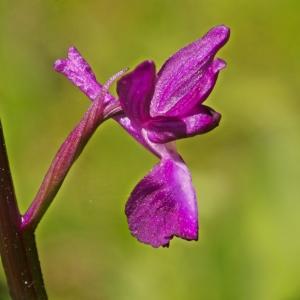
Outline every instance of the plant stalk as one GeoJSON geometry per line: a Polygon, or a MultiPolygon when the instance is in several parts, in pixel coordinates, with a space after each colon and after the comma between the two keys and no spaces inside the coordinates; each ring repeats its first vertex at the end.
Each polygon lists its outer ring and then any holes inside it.
{"type": "Polygon", "coordinates": [[[45,289],[37,251],[34,232],[32,231],[23,231],[21,228],[21,216],[18,207],[15,195],[6,149],[2,127],[0,121],[0,251],[3,265],[6,276],[10,294],[13,300],[43,300],[48,298],[45,289]]]}
{"type": "Polygon", "coordinates": [[[104,105],[104,101],[105,95],[109,86],[115,78],[122,75],[126,70],[126,68],[112,77],[103,87],[102,91],[99,96],[91,105],[80,121],[71,132],[60,147],[53,160],[43,180],[37,193],[30,206],[23,216],[21,226],[24,231],[34,231],[43,217],[56,195],[69,171],[100,124],[109,118],[117,114],[122,110],[119,103],[116,101],[110,104],[104,105]]]}

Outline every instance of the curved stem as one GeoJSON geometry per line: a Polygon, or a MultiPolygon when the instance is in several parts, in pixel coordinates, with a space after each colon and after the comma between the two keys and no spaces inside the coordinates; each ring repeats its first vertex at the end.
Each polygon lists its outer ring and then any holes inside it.
{"type": "Polygon", "coordinates": [[[69,135],[59,149],[44,178],[36,196],[28,209],[22,219],[22,229],[26,231],[30,230],[31,231],[35,229],[51,203],[62,184],[68,172],[75,161],[79,156],[92,135],[103,120],[103,105],[102,101],[94,101],[81,120],[69,135]]]}
{"type": "Polygon", "coordinates": [[[50,205],[62,184],[68,172],[73,164],[79,156],[87,143],[99,125],[107,119],[120,112],[121,108],[119,102],[115,101],[105,104],[103,103],[110,86],[115,80],[123,75],[127,71],[127,67],[114,75],[104,84],[99,94],[93,102],[78,124],[69,135],[61,146],[54,158],[44,178],[36,196],[35,197],[30,206],[22,218],[21,223],[22,230],[27,231],[34,231],[50,205]]]}
{"type": "Polygon", "coordinates": [[[104,109],[101,101],[94,101],[82,119],[69,135],[59,149],[44,178],[36,196],[28,209],[22,218],[22,222],[21,226],[24,231],[34,231],[43,216],[52,202],[63,182],[73,164],[79,156],[93,134],[100,124],[108,118],[120,112],[121,109],[118,102],[110,104],[104,109]]]}
{"type": "Polygon", "coordinates": [[[107,119],[117,114],[122,110],[117,100],[104,105],[104,99],[112,82],[126,72],[126,68],[112,77],[103,87],[99,95],[91,105],[88,110],[84,115],[82,119],[69,135],[58,151],[47,172],[35,198],[26,212],[23,217],[20,215],[15,196],[2,132],[1,121],[0,124],[0,251],[12,299],[17,300],[45,300],[47,297],[43,281],[35,240],[34,232],[41,219],[57,193],[71,167],[81,153],[87,143],[99,125],[107,119]]]}

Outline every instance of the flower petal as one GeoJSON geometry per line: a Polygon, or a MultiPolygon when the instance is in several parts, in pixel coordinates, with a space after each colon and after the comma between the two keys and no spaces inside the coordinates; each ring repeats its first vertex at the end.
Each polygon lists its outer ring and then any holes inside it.
{"type": "Polygon", "coordinates": [[[149,147],[147,142],[143,136],[141,129],[141,128],[134,123],[123,113],[120,113],[113,117],[113,118],[116,122],[120,124],[132,137],[142,145],[149,150],[153,152],[153,150],[149,147]]]}
{"type": "Polygon", "coordinates": [[[167,60],[159,72],[155,91],[151,105],[151,116],[165,115],[174,116],[183,116],[198,103],[204,101],[211,91],[215,83],[219,71],[226,66],[222,60],[218,60],[212,61],[218,50],[226,43],[229,37],[229,29],[224,26],[217,26],[209,31],[204,37],[194,42],[180,50],[167,60]]]}
{"type": "Polygon", "coordinates": [[[219,113],[204,105],[200,105],[200,107],[192,115],[185,117],[181,118],[171,117],[159,117],[153,118],[151,122],[148,123],[148,137],[151,142],[156,143],[166,143],[175,140],[179,139],[193,136],[207,132],[218,126],[221,116],[219,113]]]}
{"type": "Polygon", "coordinates": [[[85,93],[91,100],[94,100],[100,92],[102,86],[97,82],[96,77],[91,68],[75,47],[70,47],[68,51],[68,58],[62,59],[57,60],[54,64],[54,68],[57,72],[61,73],[67,77],[75,86],[79,87],[81,91],[85,93]]]}
{"type": "Polygon", "coordinates": [[[197,74],[194,78],[190,78],[190,81],[186,83],[186,87],[184,89],[185,95],[165,114],[168,116],[185,116],[189,114],[194,109],[195,105],[200,104],[207,98],[213,89],[215,85],[219,72],[227,65],[224,61],[220,59],[216,59],[210,64],[200,77],[197,74]]]}
{"type": "Polygon", "coordinates": [[[131,72],[127,74],[120,79],[117,84],[117,90],[119,97],[120,102],[123,109],[125,113],[133,122],[142,123],[147,120],[148,120],[150,116],[149,112],[150,102],[153,95],[156,78],[155,64],[151,61],[145,61],[139,65],[131,72]]]}
{"type": "Polygon", "coordinates": [[[145,178],[140,181],[133,191],[126,205],[126,213],[130,230],[133,235],[141,242],[152,245],[153,247],[168,246],[171,239],[175,236],[188,240],[197,240],[198,236],[198,217],[196,197],[189,172],[185,164],[181,161],[175,160],[168,158],[163,158],[151,171],[145,178]]]}

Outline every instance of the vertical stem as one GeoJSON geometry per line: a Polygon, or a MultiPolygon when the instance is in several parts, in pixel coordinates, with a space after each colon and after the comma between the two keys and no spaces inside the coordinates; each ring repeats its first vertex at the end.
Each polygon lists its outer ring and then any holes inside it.
{"type": "Polygon", "coordinates": [[[35,240],[34,231],[23,232],[21,229],[21,218],[17,204],[7,155],[1,123],[0,121],[0,251],[3,264],[11,297],[15,300],[43,300],[47,298],[42,276],[35,240]]]}

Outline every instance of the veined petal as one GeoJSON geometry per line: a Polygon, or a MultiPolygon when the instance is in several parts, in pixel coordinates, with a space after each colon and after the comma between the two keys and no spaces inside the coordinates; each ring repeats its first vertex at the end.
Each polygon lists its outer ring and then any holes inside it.
{"type": "Polygon", "coordinates": [[[57,60],[54,64],[54,69],[58,72],[64,75],[76,86],[92,100],[94,100],[100,92],[102,86],[97,82],[96,77],[90,66],[75,47],[70,47],[68,51],[68,57],[65,59],[61,59],[57,60]]]}
{"type": "Polygon", "coordinates": [[[120,79],[117,84],[117,91],[119,96],[119,100],[123,109],[125,113],[133,122],[142,123],[146,121],[150,118],[149,107],[150,109],[150,102],[152,98],[154,90],[156,79],[156,75],[155,66],[152,61],[145,61],[139,65],[131,72],[127,74],[120,79]]]}
{"type": "Polygon", "coordinates": [[[229,29],[224,26],[217,26],[209,31],[204,37],[192,43],[179,51],[169,58],[158,73],[158,78],[150,110],[152,116],[166,115],[175,116],[181,116],[194,106],[196,103],[203,102],[207,97],[212,89],[217,78],[218,73],[226,64],[220,60],[212,61],[218,50],[226,43],[229,37],[229,29]],[[180,105],[176,105],[180,102],[180,105]]]}
{"type": "MultiPolygon", "coordinates": [[[[101,84],[97,82],[95,75],[87,62],[81,55],[75,47],[71,47],[68,51],[68,59],[60,59],[55,62],[54,67],[57,72],[61,73],[66,76],[69,80],[88,96],[92,101],[100,94],[102,86],[101,84]]],[[[122,112],[112,118],[119,124],[136,140],[146,148],[152,152],[159,157],[161,157],[160,149],[159,145],[154,147],[150,141],[142,134],[142,127],[136,124],[122,112]]],[[[114,97],[110,94],[106,92],[105,99],[105,103],[108,104],[108,102],[116,101],[114,97]]],[[[146,68],[149,66],[154,69],[153,72],[155,75],[155,66],[151,67],[152,63],[150,62],[145,62],[146,68]]],[[[143,108],[141,102],[141,109],[143,108]]],[[[148,104],[148,110],[149,108],[149,102],[148,104]]]]}
{"type": "Polygon", "coordinates": [[[179,139],[193,136],[207,132],[218,126],[221,116],[219,113],[204,105],[200,105],[197,109],[195,109],[193,114],[189,116],[181,118],[171,117],[157,117],[152,119],[147,125],[147,131],[149,140],[154,143],[166,143],[175,140],[179,139]]]}
{"type": "Polygon", "coordinates": [[[202,74],[195,74],[186,84],[182,91],[185,95],[176,102],[176,104],[164,115],[171,116],[185,116],[189,114],[193,110],[195,106],[202,103],[209,95],[213,89],[215,85],[219,72],[227,65],[224,61],[220,59],[216,59],[204,70],[202,74]]]}
{"type": "MultiPolygon", "coordinates": [[[[112,118],[122,127],[140,144],[159,158],[163,158],[162,157],[167,155],[171,152],[172,148],[168,149],[165,144],[157,144],[150,141],[148,137],[147,130],[142,128],[137,124],[136,123],[131,121],[124,113],[119,113],[112,118]]],[[[170,145],[167,146],[170,147],[170,145]]]]}
{"type": "Polygon", "coordinates": [[[151,171],[149,174],[140,181],[131,194],[126,206],[126,213],[130,230],[133,235],[141,242],[152,245],[153,247],[168,246],[171,239],[175,236],[188,240],[197,240],[198,236],[198,217],[196,197],[189,172],[183,161],[175,160],[168,158],[163,158],[151,171]]]}
{"type": "Polygon", "coordinates": [[[120,124],[132,137],[142,145],[149,150],[153,152],[153,150],[149,147],[147,142],[144,137],[142,133],[141,128],[134,123],[123,113],[120,113],[113,117],[113,118],[116,122],[120,124]]]}

